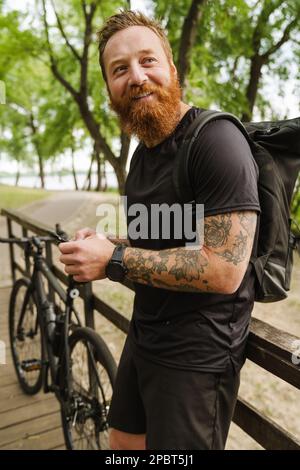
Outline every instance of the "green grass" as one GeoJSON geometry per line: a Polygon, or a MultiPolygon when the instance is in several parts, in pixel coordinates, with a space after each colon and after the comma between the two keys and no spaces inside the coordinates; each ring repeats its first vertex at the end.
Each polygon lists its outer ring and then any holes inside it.
{"type": "Polygon", "coordinates": [[[9,209],[16,209],[37,200],[43,199],[51,195],[50,191],[40,189],[24,188],[19,188],[7,185],[0,184],[0,211],[2,208],[9,209]]]}

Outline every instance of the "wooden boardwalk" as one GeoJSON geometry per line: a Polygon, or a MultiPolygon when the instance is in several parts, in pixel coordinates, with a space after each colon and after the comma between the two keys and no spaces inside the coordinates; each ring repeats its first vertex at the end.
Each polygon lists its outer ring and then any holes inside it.
{"type": "Polygon", "coordinates": [[[53,394],[45,394],[41,392],[34,396],[28,396],[24,394],[19,386],[12,361],[8,336],[8,309],[9,297],[11,288],[4,287],[0,289],[0,340],[5,342],[6,348],[6,364],[0,364],[0,449],[30,450],[37,449],[65,449],[63,435],[60,422],[59,405],[53,394]]]}

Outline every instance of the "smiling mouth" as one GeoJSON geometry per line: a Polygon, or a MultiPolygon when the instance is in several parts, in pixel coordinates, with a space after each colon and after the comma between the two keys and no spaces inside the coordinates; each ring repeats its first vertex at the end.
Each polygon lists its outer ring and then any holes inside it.
{"type": "Polygon", "coordinates": [[[151,92],[147,93],[144,93],[137,95],[133,97],[133,100],[141,100],[149,98],[153,93],[151,92]]]}

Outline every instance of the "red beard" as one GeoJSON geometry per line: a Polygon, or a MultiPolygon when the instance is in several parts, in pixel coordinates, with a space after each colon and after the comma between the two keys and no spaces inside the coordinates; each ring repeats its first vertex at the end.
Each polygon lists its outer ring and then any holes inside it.
{"type": "Polygon", "coordinates": [[[129,135],[135,135],[149,147],[152,147],[165,139],[174,130],[180,119],[180,110],[181,90],[176,76],[172,73],[170,84],[166,87],[147,84],[140,86],[135,86],[130,89],[124,98],[117,100],[111,99],[111,107],[117,113],[123,131],[129,135]],[[154,93],[150,99],[135,100],[134,97],[143,93],[154,93]]]}

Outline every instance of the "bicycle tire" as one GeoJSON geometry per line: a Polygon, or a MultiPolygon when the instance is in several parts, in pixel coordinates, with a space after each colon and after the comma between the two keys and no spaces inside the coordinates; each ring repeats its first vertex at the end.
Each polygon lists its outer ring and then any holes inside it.
{"type": "Polygon", "coordinates": [[[11,292],[9,307],[9,332],[10,344],[13,362],[19,383],[23,391],[29,395],[33,395],[39,392],[43,383],[43,374],[44,352],[41,329],[37,306],[33,294],[29,289],[31,284],[29,279],[21,278],[16,281],[11,292]],[[22,323],[19,327],[17,327],[21,313],[22,305],[26,301],[25,312],[22,323]],[[21,295],[24,290],[24,297],[21,295]]]}
{"type": "MultiPolygon", "coordinates": [[[[117,368],[115,361],[104,340],[93,330],[87,327],[79,327],[69,336],[70,358],[70,380],[72,384],[72,389],[65,401],[61,402],[61,414],[63,431],[67,450],[100,450],[109,449],[108,442],[108,430],[107,415],[111,399],[117,368]],[[84,368],[80,370],[79,355],[74,353],[78,347],[83,345],[86,352],[85,358],[82,362],[84,368]],[[89,374],[87,363],[88,359],[92,365],[89,374]]],[[[66,381],[66,371],[63,365],[61,370],[62,384],[66,381]]]]}

